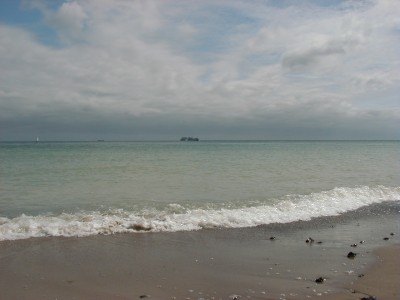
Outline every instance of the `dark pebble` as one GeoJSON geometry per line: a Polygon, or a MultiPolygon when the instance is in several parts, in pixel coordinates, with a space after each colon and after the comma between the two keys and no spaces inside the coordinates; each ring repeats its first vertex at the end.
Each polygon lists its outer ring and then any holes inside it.
{"type": "Polygon", "coordinates": [[[350,259],[354,259],[356,255],[357,254],[353,252],[349,252],[347,255],[348,258],[350,259]]]}
{"type": "Polygon", "coordinates": [[[392,233],[389,234],[392,236],[394,236],[396,234],[392,232],[392,233]]]}
{"type": "Polygon", "coordinates": [[[277,239],[275,238],[277,237],[272,236],[268,239],[273,240],[277,239]]]}
{"type": "Polygon", "coordinates": [[[318,283],[322,283],[326,280],[324,279],[326,278],[320,277],[316,279],[315,282],[318,283]]]}
{"type": "Polygon", "coordinates": [[[128,227],[128,229],[131,229],[137,231],[150,231],[151,229],[152,228],[148,227],[138,224],[134,224],[128,227]]]}
{"type": "Polygon", "coordinates": [[[357,247],[357,244],[351,244],[353,245],[349,245],[352,247],[357,247]]]}
{"type": "Polygon", "coordinates": [[[369,297],[364,297],[360,299],[362,300],[376,300],[378,299],[372,296],[367,296],[369,297]]]}
{"type": "Polygon", "coordinates": [[[313,243],[314,242],[314,238],[313,240],[310,236],[306,241],[306,243],[313,243]]]}
{"type": "Polygon", "coordinates": [[[151,297],[148,295],[140,295],[140,299],[147,298],[151,297]]]}
{"type": "Polygon", "coordinates": [[[364,244],[365,242],[363,239],[361,242],[360,240],[360,244],[364,244]]]}
{"type": "Polygon", "coordinates": [[[387,240],[386,241],[390,239],[388,237],[384,237],[386,238],[383,238],[383,240],[387,240]]]}

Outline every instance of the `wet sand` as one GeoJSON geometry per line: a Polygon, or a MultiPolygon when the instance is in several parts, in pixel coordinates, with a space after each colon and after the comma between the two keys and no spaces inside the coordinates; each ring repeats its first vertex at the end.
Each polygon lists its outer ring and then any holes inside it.
{"type": "Polygon", "coordinates": [[[45,238],[0,242],[0,281],[1,299],[235,299],[344,299],[359,299],[371,295],[381,299],[399,299],[399,236],[400,220],[397,207],[397,212],[382,217],[371,212],[356,215],[348,214],[340,217],[322,218],[307,222],[298,222],[287,224],[275,224],[253,228],[233,229],[206,229],[195,232],[125,234],[76,238],[45,238]],[[348,259],[347,254],[351,251],[358,253],[354,259],[348,259]],[[314,243],[305,243],[307,237],[313,237],[314,243]],[[323,283],[316,283],[315,279],[321,277],[325,279],[323,283]],[[357,243],[357,247],[350,247],[352,243],[357,243]]]}

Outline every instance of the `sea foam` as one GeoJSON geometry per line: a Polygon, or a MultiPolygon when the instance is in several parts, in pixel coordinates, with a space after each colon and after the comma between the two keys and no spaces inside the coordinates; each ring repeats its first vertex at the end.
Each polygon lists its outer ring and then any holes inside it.
{"type": "Polygon", "coordinates": [[[334,216],[366,206],[387,201],[400,201],[400,187],[391,187],[379,186],[371,187],[363,186],[354,188],[340,187],[327,191],[303,195],[289,195],[279,199],[275,199],[274,204],[269,204],[247,207],[212,209],[188,209],[178,204],[171,204],[168,210],[149,213],[141,212],[131,212],[120,209],[111,210],[105,213],[101,212],[82,212],[70,214],[28,216],[24,214],[14,218],[0,217],[0,240],[12,240],[51,236],[80,237],[93,235],[148,231],[157,232],[167,232],[199,230],[203,228],[229,228],[250,227],[274,223],[287,223],[295,221],[305,221],[324,216],[334,216]]]}

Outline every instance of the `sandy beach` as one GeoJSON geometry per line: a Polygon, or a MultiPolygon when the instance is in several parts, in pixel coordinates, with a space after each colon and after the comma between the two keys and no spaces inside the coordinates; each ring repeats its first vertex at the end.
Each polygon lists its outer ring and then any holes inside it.
{"type": "Polygon", "coordinates": [[[400,279],[400,245],[398,245],[387,246],[379,248],[374,252],[377,258],[373,265],[367,270],[363,277],[356,281],[353,287],[350,291],[350,293],[343,293],[329,296],[327,299],[359,299],[371,297],[372,294],[377,299],[400,299],[400,287],[399,283],[400,279]]]}
{"type": "Polygon", "coordinates": [[[339,299],[360,299],[364,297],[374,296],[378,299],[399,299],[399,221],[397,212],[384,218],[374,214],[372,207],[358,213],[348,213],[339,217],[321,218],[306,222],[298,222],[238,229],[210,229],[190,232],[122,234],[79,238],[41,238],[0,242],[0,287],[3,299],[218,299],[306,299],[310,298],[339,299]],[[353,260],[346,257],[350,251],[357,254],[353,260]],[[324,279],[322,283],[314,282],[319,276],[324,279]],[[315,241],[306,243],[309,236],[315,241]]]}

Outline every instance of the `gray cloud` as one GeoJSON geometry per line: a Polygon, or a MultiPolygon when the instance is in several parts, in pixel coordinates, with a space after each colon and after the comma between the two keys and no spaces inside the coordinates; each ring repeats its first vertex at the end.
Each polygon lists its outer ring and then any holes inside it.
{"type": "Polygon", "coordinates": [[[398,34],[393,29],[399,21],[394,11],[400,6],[396,2],[377,1],[372,5],[341,11],[327,7],[318,8],[306,6],[272,7],[259,3],[248,5],[240,1],[229,4],[221,1],[218,8],[224,11],[218,24],[240,18],[241,25],[230,31],[206,32],[212,42],[224,35],[220,50],[206,40],[199,44],[197,39],[205,34],[196,12],[201,8],[202,17],[210,9],[215,9],[215,3],[206,1],[192,8],[189,4],[158,1],[67,1],[55,11],[41,2],[36,7],[43,15],[43,22],[58,34],[58,41],[52,44],[44,44],[38,41],[36,32],[16,26],[0,24],[0,69],[5,71],[0,73],[0,139],[29,139],[38,135],[45,139],[86,139],[106,137],[112,139],[172,138],[188,133],[209,138],[399,138],[399,134],[395,129],[400,119],[399,105],[387,105],[379,97],[392,98],[399,94],[400,65],[398,34]],[[192,45],[202,45],[194,51],[192,45]]]}
{"type": "Polygon", "coordinates": [[[319,62],[325,58],[323,57],[338,55],[342,55],[346,53],[346,48],[344,43],[336,41],[332,41],[323,45],[317,46],[312,47],[301,51],[288,52],[283,55],[282,64],[285,67],[293,68],[297,66],[306,66],[314,64],[319,62]]]}

